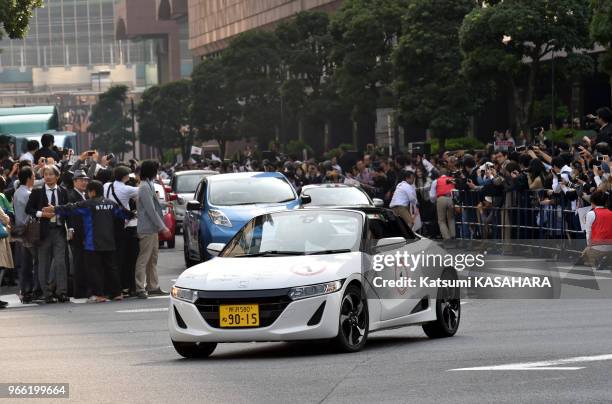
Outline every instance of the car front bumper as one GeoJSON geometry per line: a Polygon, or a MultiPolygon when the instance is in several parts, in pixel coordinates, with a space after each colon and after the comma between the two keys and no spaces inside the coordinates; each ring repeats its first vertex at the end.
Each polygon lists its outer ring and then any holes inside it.
{"type": "Polygon", "coordinates": [[[272,324],[266,327],[231,329],[233,328],[215,328],[206,321],[196,305],[191,303],[179,300],[171,297],[168,321],[170,335],[172,340],[184,342],[226,342],[281,341],[323,339],[332,338],[336,336],[338,332],[340,306],[343,292],[339,291],[330,294],[294,301],[289,304],[272,324]],[[320,321],[314,325],[306,325],[324,301],[326,303],[320,321]],[[185,329],[179,326],[177,321],[176,312],[181,316],[185,329]]]}

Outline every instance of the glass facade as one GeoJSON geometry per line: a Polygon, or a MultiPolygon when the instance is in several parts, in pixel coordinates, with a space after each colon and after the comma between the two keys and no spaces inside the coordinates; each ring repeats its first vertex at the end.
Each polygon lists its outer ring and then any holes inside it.
{"type": "Polygon", "coordinates": [[[44,0],[44,7],[35,10],[27,36],[23,39],[11,40],[5,37],[0,41],[0,68],[7,67],[25,69],[33,67],[80,66],[150,62],[146,41],[135,42],[115,40],[115,20],[113,4],[115,0],[44,0]]]}

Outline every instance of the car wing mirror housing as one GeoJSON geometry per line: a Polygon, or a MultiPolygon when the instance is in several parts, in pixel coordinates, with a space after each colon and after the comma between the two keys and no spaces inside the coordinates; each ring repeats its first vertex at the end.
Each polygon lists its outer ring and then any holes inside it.
{"type": "Polygon", "coordinates": [[[189,211],[199,211],[201,208],[201,206],[199,202],[197,201],[188,201],[186,206],[186,210],[189,211]]]}
{"type": "Polygon", "coordinates": [[[225,245],[224,243],[211,243],[207,245],[207,252],[214,257],[218,256],[223,249],[224,249],[225,245]]]}
{"type": "Polygon", "coordinates": [[[378,198],[373,198],[373,200],[372,200],[375,207],[383,207],[384,205],[384,201],[382,199],[378,198]]]}
{"type": "Polygon", "coordinates": [[[313,201],[312,200],[311,196],[307,195],[301,195],[300,198],[300,202],[302,205],[309,204],[313,201]]]}

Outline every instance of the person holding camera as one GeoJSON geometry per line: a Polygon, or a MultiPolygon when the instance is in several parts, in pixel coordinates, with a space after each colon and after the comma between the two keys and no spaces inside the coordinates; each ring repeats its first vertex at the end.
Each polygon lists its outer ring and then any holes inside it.
{"type": "Polygon", "coordinates": [[[402,180],[396,187],[389,205],[390,208],[397,216],[402,218],[406,225],[412,229],[414,229],[415,222],[418,215],[418,203],[416,191],[414,186],[415,178],[414,172],[410,171],[403,171],[401,174],[402,180]]]}
{"type": "Polygon", "coordinates": [[[612,127],[609,122],[612,122],[612,111],[609,107],[599,108],[596,112],[596,116],[592,115],[588,115],[586,119],[594,120],[599,127],[598,132],[595,143],[605,143],[612,144],[612,127]]]}

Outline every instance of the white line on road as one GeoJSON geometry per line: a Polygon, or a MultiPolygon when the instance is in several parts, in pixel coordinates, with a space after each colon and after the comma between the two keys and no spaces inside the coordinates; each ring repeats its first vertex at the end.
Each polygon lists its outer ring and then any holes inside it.
{"type": "Polygon", "coordinates": [[[450,371],[461,371],[484,370],[577,370],[584,369],[584,367],[570,367],[566,366],[562,367],[557,367],[560,365],[573,364],[578,363],[591,362],[612,360],[612,354],[603,354],[605,355],[587,356],[575,357],[563,359],[547,361],[531,362],[520,363],[478,367],[464,368],[450,369],[450,371]]]}
{"type": "Polygon", "coordinates": [[[167,306],[163,308],[147,308],[139,309],[119,310],[115,312],[117,313],[136,313],[157,312],[163,312],[168,311],[168,310],[167,306]]]}

